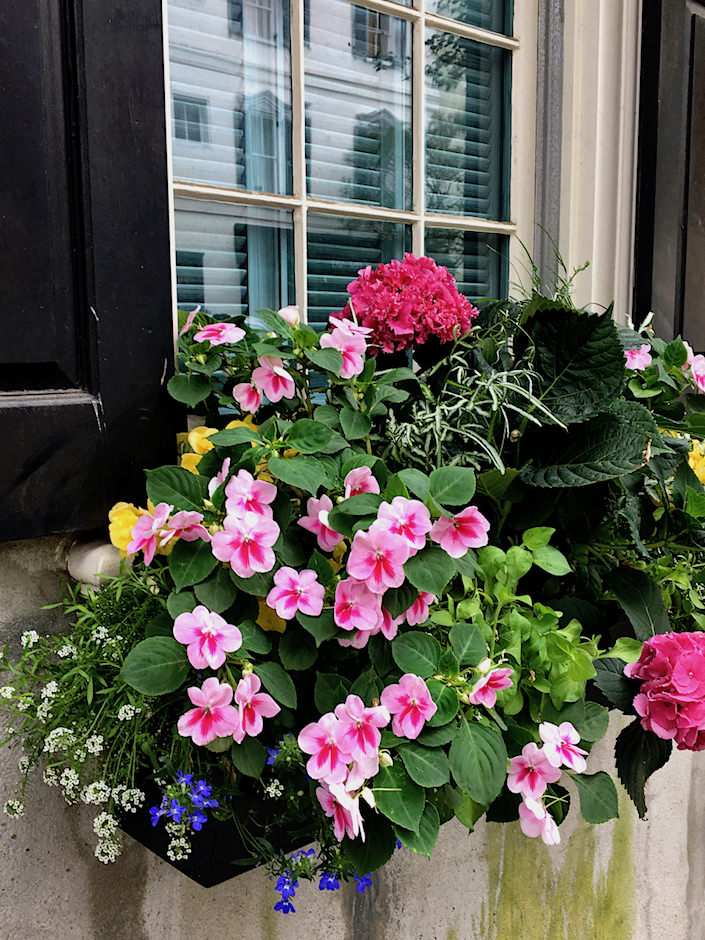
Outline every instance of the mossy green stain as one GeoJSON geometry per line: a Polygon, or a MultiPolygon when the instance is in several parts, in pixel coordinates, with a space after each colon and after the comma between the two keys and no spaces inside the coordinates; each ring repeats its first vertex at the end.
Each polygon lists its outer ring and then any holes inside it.
{"type": "Polygon", "coordinates": [[[619,799],[620,818],[612,824],[613,831],[608,865],[603,868],[596,854],[598,831],[581,820],[565,846],[562,865],[555,857],[555,850],[535,839],[529,840],[522,834],[518,825],[488,825],[486,854],[488,862],[489,884],[488,899],[483,903],[480,917],[473,919],[473,940],[506,940],[517,937],[527,940],[574,940],[579,937],[594,940],[633,940],[635,924],[635,880],[633,859],[634,811],[620,787],[619,799]]]}

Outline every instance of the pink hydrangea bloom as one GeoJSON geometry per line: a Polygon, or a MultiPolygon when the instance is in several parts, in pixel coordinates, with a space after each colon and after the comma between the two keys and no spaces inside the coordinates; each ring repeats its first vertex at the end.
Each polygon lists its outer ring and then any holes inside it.
{"type": "Polygon", "coordinates": [[[424,343],[431,335],[443,342],[449,342],[470,330],[473,319],[478,316],[478,310],[459,294],[454,280],[447,268],[437,265],[433,259],[425,257],[418,258],[407,252],[402,262],[396,260],[380,265],[374,270],[370,267],[361,270],[357,279],[347,286],[351,300],[339,317],[352,317],[351,305],[360,323],[372,331],[372,341],[386,352],[405,349],[424,343]]]}
{"type": "Polygon", "coordinates": [[[225,505],[227,513],[238,515],[247,512],[252,512],[271,519],[273,514],[270,504],[275,500],[277,493],[277,488],[273,483],[256,479],[246,469],[242,468],[228,482],[225,489],[226,501],[225,505]]]}
{"type": "Polygon", "coordinates": [[[212,498],[217,489],[227,480],[228,474],[230,469],[231,459],[230,457],[226,457],[223,462],[221,469],[216,475],[216,476],[210,479],[208,485],[208,493],[210,498],[212,498]]]}
{"type": "Polygon", "coordinates": [[[200,303],[194,310],[189,313],[186,320],[184,324],[179,332],[179,336],[183,336],[190,329],[197,314],[201,308],[200,303]]]}
{"type": "Polygon", "coordinates": [[[252,374],[252,383],[262,390],[271,403],[275,403],[284,398],[292,398],[295,394],[295,385],[294,380],[288,371],[283,366],[282,358],[264,355],[258,359],[259,367],[255,368],[252,374]]]}
{"type": "Polygon", "coordinates": [[[160,545],[164,546],[173,538],[179,538],[185,541],[194,541],[199,539],[208,542],[211,537],[209,532],[202,524],[203,514],[195,511],[179,511],[169,519],[160,536],[160,545]]]}
{"type": "Polygon", "coordinates": [[[225,663],[227,653],[237,651],[242,644],[242,634],[238,627],[228,623],[218,614],[210,611],[203,605],[199,605],[191,612],[184,612],[177,617],[173,626],[174,637],[181,643],[187,644],[187,653],[190,663],[197,669],[209,668],[216,670],[225,663]]]}
{"type": "Polygon", "coordinates": [[[343,748],[341,740],[343,729],[340,722],[333,713],[327,713],[316,722],[311,723],[303,728],[298,737],[299,746],[304,753],[311,755],[306,766],[307,772],[311,778],[324,781],[329,784],[342,783],[346,778],[351,757],[350,753],[343,748]]]}
{"type": "Polygon", "coordinates": [[[498,691],[511,687],[514,670],[508,667],[500,667],[483,674],[474,684],[468,696],[469,702],[474,705],[482,705],[488,708],[493,708],[496,703],[498,691]]]}
{"type": "Polygon", "coordinates": [[[426,623],[430,614],[430,605],[436,602],[435,595],[425,592],[420,592],[412,605],[403,615],[410,626],[426,623]]]}
{"type": "Polygon", "coordinates": [[[344,480],[344,492],[345,498],[364,493],[380,494],[380,488],[379,483],[373,474],[371,469],[365,465],[360,467],[350,470],[344,480]]]}
{"type": "Polygon", "coordinates": [[[238,404],[242,412],[253,414],[257,411],[261,404],[263,396],[260,388],[251,383],[237,383],[232,390],[232,396],[238,404]]]}
{"type": "Polygon", "coordinates": [[[564,722],[557,726],[549,722],[542,722],[539,727],[539,735],[544,743],[543,750],[550,763],[556,767],[566,766],[577,773],[583,773],[587,767],[585,757],[588,751],[577,747],[581,737],[578,732],[570,722],[564,722]]]}
{"type": "Polygon", "coordinates": [[[430,720],[437,711],[437,706],[432,700],[428,689],[423,679],[416,675],[407,673],[401,677],[398,684],[391,684],[384,689],[380,697],[381,703],[389,712],[392,716],[392,728],[395,735],[414,739],[420,734],[426,721],[430,720]]]}
{"type": "Polygon", "coordinates": [[[343,629],[350,630],[358,630],[364,632],[375,631],[381,624],[382,616],[380,596],[370,591],[364,582],[358,581],[352,578],[348,578],[337,582],[334,605],[334,618],[337,625],[343,629]]]}
{"type": "Polygon", "coordinates": [[[430,538],[439,544],[442,549],[453,558],[458,558],[464,556],[470,548],[482,547],[488,544],[488,533],[490,525],[487,519],[474,507],[470,506],[452,517],[441,516],[433,525],[430,531],[430,538]]]}
{"type": "Polygon", "coordinates": [[[169,515],[173,510],[174,506],[164,503],[159,503],[155,508],[152,514],[145,514],[139,517],[132,530],[132,538],[126,549],[128,555],[132,555],[143,549],[145,564],[149,565],[152,561],[157,548],[157,539],[167,522],[169,515]]]}
{"type": "Polygon", "coordinates": [[[641,681],[641,688],[634,700],[634,708],[641,717],[642,727],[664,739],[673,739],[681,750],[705,750],[705,633],[700,632],[660,634],[653,636],[645,643],[638,661],[625,667],[624,675],[641,681]]]}
{"type": "Polygon", "coordinates": [[[318,499],[314,497],[309,498],[307,502],[307,515],[303,516],[298,520],[298,524],[307,530],[316,535],[319,548],[325,551],[331,551],[342,541],[343,537],[329,526],[328,514],[333,507],[331,500],[326,494],[318,499]]]}
{"type": "Polygon", "coordinates": [[[364,356],[366,349],[366,342],[364,336],[345,331],[341,329],[335,329],[329,333],[323,333],[320,338],[320,348],[332,348],[337,350],[341,353],[343,361],[339,374],[342,379],[349,379],[361,373],[364,367],[364,356]]]}
{"type": "Polygon", "coordinates": [[[361,699],[355,695],[348,695],[345,702],[336,706],[334,712],[340,723],[338,740],[343,750],[351,755],[354,761],[363,761],[377,754],[381,739],[379,728],[385,727],[390,722],[390,714],[384,706],[366,707],[361,699]]]}
{"type": "Polygon", "coordinates": [[[519,807],[519,819],[522,832],[527,836],[532,838],[540,836],[546,845],[556,845],[560,843],[560,835],[556,824],[542,802],[530,798],[524,800],[519,807]]]}
{"type": "Polygon", "coordinates": [[[260,692],[261,682],[257,675],[250,673],[242,678],[239,682],[235,694],[235,700],[238,705],[238,721],[237,726],[233,731],[233,737],[237,743],[242,743],[246,735],[254,737],[261,733],[263,726],[263,717],[272,718],[280,712],[280,707],[269,694],[260,692]]]}
{"type": "Polygon", "coordinates": [[[272,547],[279,537],[279,526],[271,519],[253,512],[246,512],[242,515],[227,515],[224,521],[225,530],[218,532],[212,537],[212,551],[217,560],[229,562],[236,575],[248,579],[256,572],[262,573],[270,571],[274,567],[276,559],[272,547]]]}
{"type": "Polygon", "coordinates": [[[379,507],[377,519],[374,524],[376,528],[383,528],[403,538],[414,552],[420,550],[425,545],[427,533],[432,529],[430,513],[427,507],[420,501],[399,496],[393,498],[391,503],[385,502],[379,507]]]}
{"type": "Polygon", "coordinates": [[[693,357],[690,364],[691,370],[691,375],[694,383],[699,392],[705,392],[705,356],[698,354],[693,357]]]}
{"type": "Polygon", "coordinates": [[[310,569],[305,569],[299,572],[290,567],[284,566],[278,570],[274,576],[275,585],[268,594],[266,600],[267,605],[276,610],[277,615],[284,620],[291,620],[298,611],[310,616],[318,616],[322,612],[325,589],[323,585],[319,583],[316,572],[310,569]]]}
{"type": "Polygon", "coordinates": [[[217,738],[232,735],[239,723],[238,711],[231,705],[234,690],[226,683],[220,683],[216,676],[205,680],[201,689],[195,686],[188,689],[188,695],[191,702],[196,707],[190,710],[178,719],[177,726],[179,734],[185,737],[191,737],[196,745],[206,745],[217,738]]]}
{"type": "Polygon", "coordinates": [[[521,794],[523,798],[536,800],[540,798],[546,790],[547,784],[557,782],[561,775],[561,770],[551,764],[546,753],[532,741],[524,746],[521,755],[510,759],[510,768],[507,780],[507,787],[512,792],[521,794]]]}
{"type": "Polygon", "coordinates": [[[649,343],[641,345],[638,350],[626,350],[624,354],[627,368],[633,370],[643,370],[652,363],[651,348],[649,343]]]}
{"type": "Polygon", "coordinates": [[[408,544],[404,539],[385,530],[375,529],[373,525],[368,532],[359,531],[355,534],[347,564],[348,573],[357,580],[364,581],[371,592],[382,595],[388,588],[400,587],[405,578],[403,565],[408,560],[410,552],[408,544]]]}
{"type": "Polygon", "coordinates": [[[213,323],[204,327],[195,334],[193,338],[195,342],[199,342],[210,341],[211,347],[224,344],[235,344],[245,337],[245,331],[233,324],[227,323],[213,323]]]}
{"type": "Polygon", "coordinates": [[[333,818],[334,836],[341,842],[345,835],[352,839],[359,835],[364,843],[365,837],[358,801],[351,796],[342,785],[333,784],[328,787],[318,787],[315,793],[326,815],[333,818]]]}

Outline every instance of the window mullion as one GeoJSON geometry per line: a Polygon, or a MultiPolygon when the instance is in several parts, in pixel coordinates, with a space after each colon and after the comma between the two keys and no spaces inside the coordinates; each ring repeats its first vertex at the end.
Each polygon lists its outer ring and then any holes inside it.
{"type": "Polygon", "coordinates": [[[293,196],[302,203],[294,210],[294,266],[295,294],[302,321],[307,323],[307,243],[306,170],[305,93],[304,83],[305,77],[304,48],[304,19],[303,0],[291,0],[290,13],[291,35],[292,127],[292,160],[293,196]]]}
{"type": "Polygon", "coordinates": [[[425,211],[425,104],[424,71],[425,66],[424,43],[425,16],[423,10],[413,24],[412,45],[412,174],[413,208],[417,216],[412,229],[412,251],[417,256],[424,255],[425,225],[424,219],[425,211]]]}

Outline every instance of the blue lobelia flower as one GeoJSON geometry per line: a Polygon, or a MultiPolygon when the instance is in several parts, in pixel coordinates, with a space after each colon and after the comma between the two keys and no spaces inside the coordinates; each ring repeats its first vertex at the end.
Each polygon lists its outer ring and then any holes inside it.
{"type": "Polygon", "coordinates": [[[276,748],[268,748],[268,756],[266,762],[267,765],[274,765],[276,758],[280,751],[280,749],[275,747],[276,748]]]}
{"type": "Polygon", "coordinates": [[[364,895],[366,888],[373,886],[372,885],[371,873],[361,876],[357,873],[354,873],[354,877],[357,883],[356,886],[356,893],[364,895]]]}
{"type": "Polygon", "coordinates": [[[333,891],[339,889],[340,885],[338,878],[333,874],[322,872],[321,875],[319,885],[319,890],[323,891],[324,890],[333,891]]]}

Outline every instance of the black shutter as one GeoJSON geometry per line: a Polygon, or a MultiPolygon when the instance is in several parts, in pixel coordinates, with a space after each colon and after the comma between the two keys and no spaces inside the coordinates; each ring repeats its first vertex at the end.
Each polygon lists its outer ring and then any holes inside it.
{"type": "Polygon", "coordinates": [[[166,405],[165,382],[173,367],[173,353],[161,0],[25,0],[0,8],[0,84],[5,122],[0,158],[0,254],[4,299],[2,338],[0,342],[0,431],[6,447],[0,470],[0,540],[105,526],[107,508],[116,500],[143,497],[142,469],[171,457],[174,428],[166,405]]]}

